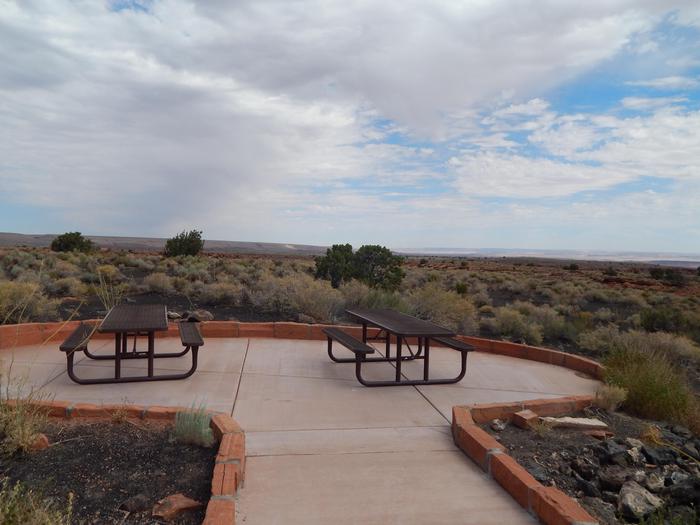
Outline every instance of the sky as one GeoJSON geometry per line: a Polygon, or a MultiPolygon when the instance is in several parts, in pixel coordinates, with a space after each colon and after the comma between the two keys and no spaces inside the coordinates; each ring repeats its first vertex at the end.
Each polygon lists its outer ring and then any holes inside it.
{"type": "Polygon", "coordinates": [[[185,229],[200,228],[208,239],[315,244],[381,244],[395,248],[445,247],[700,252],[700,5],[699,1],[617,0],[307,1],[289,0],[0,0],[0,231],[167,237],[185,229]]]}

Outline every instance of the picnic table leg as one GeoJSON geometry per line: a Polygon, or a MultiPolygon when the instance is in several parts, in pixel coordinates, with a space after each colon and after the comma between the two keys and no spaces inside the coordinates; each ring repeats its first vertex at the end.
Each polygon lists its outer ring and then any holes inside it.
{"type": "Polygon", "coordinates": [[[388,358],[391,356],[390,355],[391,333],[387,331],[386,334],[386,349],[385,354],[386,352],[386,357],[388,358]]]}
{"type": "Polygon", "coordinates": [[[154,371],[154,332],[148,332],[148,377],[153,377],[154,371]]]}
{"type": "Polygon", "coordinates": [[[367,325],[368,324],[364,323],[362,325],[362,339],[363,343],[367,344],[367,325]]]}
{"type": "Polygon", "coordinates": [[[122,340],[122,333],[115,333],[115,379],[120,379],[121,375],[121,362],[122,340]]]}
{"type": "Polygon", "coordinates": [[[429,380],[429,353],[430,349],[429,344],[429,339],[430,338],[426,337],[424,347],[424,371],[423,378],[425,381],[429,380]]]}
{"type": "Polygon", "coordinates": [[[402,361],[401,357],[402,353],[402,337],[399,335],[396,336],[397,342],[397,350],[396,367],[396,371],[395,382],[398,383],[401,381],[401,365],[402,361]]]}

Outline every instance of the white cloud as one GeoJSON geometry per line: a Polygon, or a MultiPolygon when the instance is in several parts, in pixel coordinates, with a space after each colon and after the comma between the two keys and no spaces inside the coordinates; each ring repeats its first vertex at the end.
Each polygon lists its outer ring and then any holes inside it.
{"type": "Polygon", "coordinates": [[[646,80],[636,81],[631,81],[627,82],[628,85],[653,88],[663,90],[673,90],[692,89],[700,85],[700,83],[697,79],[683,76],[669,76],[646,80]]]}
{"type": "Polygon", "coordinates": [[[659,108],[688,101],[687,99],[682,97],[656,97],[652,98],[646,97],[624,97],[621,102],[623,107],[634,110],[646,110],[659,108]]]}

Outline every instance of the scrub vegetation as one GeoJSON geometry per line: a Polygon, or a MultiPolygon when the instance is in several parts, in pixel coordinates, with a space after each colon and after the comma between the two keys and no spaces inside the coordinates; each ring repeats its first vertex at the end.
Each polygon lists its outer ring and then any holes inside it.
{"type": "Polygon", "coordinates": [[[700,277],[695,269],[670,268],[630,263],[605,263],[515,259],[470,259],[430,257],[396,257],[380,246],[366,246],[354,251],[350,245],[335,245],[322,258],[210,254],[170,256],[122,251],[54,252],[46,249],[18,248],[0,250],[0,323],[99,317],[110,305],[126,298],[137,300],[147,293],[177,309],[179,305],[210,310],[216,319],[279,320],[326,323],[347,321],[343,310],[354,307],[382,307],[395,309],[443,324],[461,333],[541,345],[590,356],[607,364],[609,383],[628,392],[622,408],[651,418],[661,414],[685,423],[693,420],[697,411],[694,392],[700,391],[700,277]]]}

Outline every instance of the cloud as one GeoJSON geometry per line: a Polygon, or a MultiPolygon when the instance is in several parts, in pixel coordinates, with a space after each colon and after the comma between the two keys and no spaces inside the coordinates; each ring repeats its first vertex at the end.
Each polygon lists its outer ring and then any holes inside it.
{"type": "MultiPolygon", "coordinates": [[[[621,103],[627,110],[644,112],[626,120],[599,108],[562,109],[552,94],[628,51],[632,42],[666,42],[648,34],[675,11],[679,24],[694,20],[683,2],[622,0],[589,4],[560,2],[541,10],[536,2],[407,3],[394,0],[379,3],[193,0],[127,1],[76,3],[62,0],[6,1],[0,13],[0,200],[47,211],[46,229],[81,229],[89,233],[166,235],[186,227],[203,227],[208,237],[328,243],[343,237],[376,242],[400,239],[411,242],[457,239],[451,229],[456,220],[471,224],[484,216],[480,198],[558,198],[589,190],[601,191],[656,171],[679,180],[690,180],[697,165],[697,122],[692,114],[667,108],[685,101],[627,96],[621,103]]],[[[645,59],[661,51],[645,46],[645,59]]]]}
{"type": "Polygon", "coordinates": [[[675,90],[692,89],[700,85],[700,83],[697,79],[683,76],[667,76],[648,80],[632,81],[627,82],[628,85],[653,88],[663,90],[675,90]]]}

